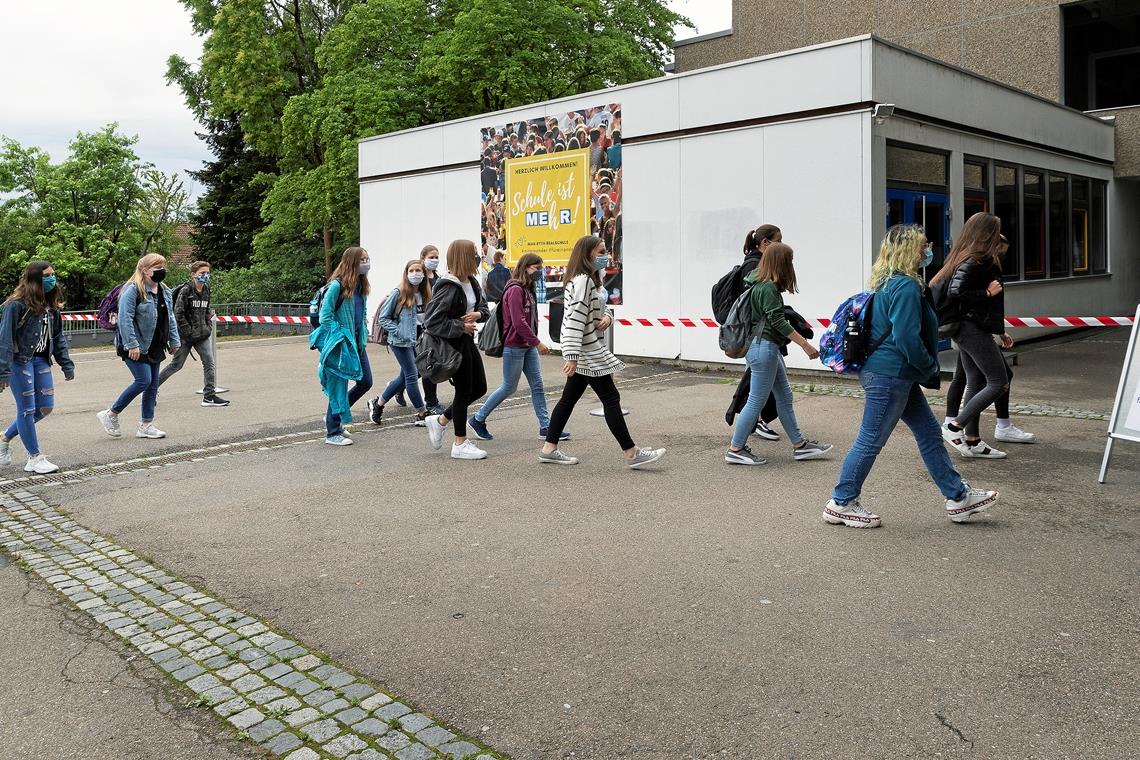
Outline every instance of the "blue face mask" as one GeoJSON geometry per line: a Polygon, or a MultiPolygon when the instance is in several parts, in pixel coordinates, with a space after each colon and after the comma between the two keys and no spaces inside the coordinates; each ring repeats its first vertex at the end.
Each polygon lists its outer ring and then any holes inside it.
{"type": "Polygon", "coordinates": [[[599,270],[603,270],[607,268],[609,264],[610,258],[609,256],[604,254],[599,256],[594,259],[594,265],[595,269],[599,270]]]}
{"type": "Polygon", "coordinates": [[[57,277],[54,275],[47,275],[42,277],[42,286],[45,293],[51,292],[57,285],[57,277]]]}
{"type": "Polygon", "coordinates": [[[195,275],[194,279],[203,285],[207,284],[210,278],[210,273],[203,273],[195,275]]]}
{"type": "Polygon", "coordinates": [[[919,264],[919,268],[924,268],[928,266],[932,263],[934,256],[932,245],[928,245],[923,252],[923,257],[919,264]]]}

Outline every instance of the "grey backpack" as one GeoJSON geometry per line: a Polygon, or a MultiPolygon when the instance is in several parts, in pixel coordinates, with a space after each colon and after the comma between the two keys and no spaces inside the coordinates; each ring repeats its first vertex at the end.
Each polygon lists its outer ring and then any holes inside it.
{"type": "Polygon", "coordinates": [[[763,313],[755,318],[752,306],[752,287],[749,287],[735,299],[725,321],[719,328],[719,346],[729,358],[741,358],[745,356],[754,338],[762,334],[765,321],[763,313]]]}

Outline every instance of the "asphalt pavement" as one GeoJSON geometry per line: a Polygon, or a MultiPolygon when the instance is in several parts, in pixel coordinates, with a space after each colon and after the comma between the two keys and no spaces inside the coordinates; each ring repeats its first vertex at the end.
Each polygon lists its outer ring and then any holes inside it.
{"type": "MultiPolygon", "coordinates": [[[[884,517],[882,529],[863,531],[825,525],[819,516],[859,423],[861,400],[831,393],[799,393],[796,412],[806,435],[837,445],[827,461],[794,462],[787,441],[752,443],[771,462],[763,467],[733,467],[722,462],[730,431],[722,418],[735,378],[656,365],[636,366],[621,379],[629,425],[637,444],[668,447],[666,458],[644,472],[626,469],[603,421],[584,413],[597,402],[589,393],[572,419],[565,451],[583,459],[577,468],[539,465],[537,426],[525,389],[490,418],[489,460],[463,463],[429,450],[426,433],[391,407],[382,427],[362,425],[351,448],[325,447],[317,433],[323,404],[308,347],[297,339],[221,344],[219,376],[234,405],[213,410],[198,406],[199,366],[191,363],[161,390],[157,422],[170,436],[162,441],[106,438],[94,417],[128,381],[122,364],[108,354],[78,355],[78,380],[57,390],[59,409],[41,428],[45,451],[65,469],[310,431],[285,447],[249,451],[41,490],[80,522],[233,605],[263,618],[513,758],[1120,758],[1133,756],[1140,741],[1134,706],[1140,699],[1137,593],[1140,450],[1121,444],[1107,485],[1096,485],[1106,423],[1058,416],[1065,409],[1109,411],[1126,331],[1106,331],[1026,349],[1019,358],[1014,401],[1041,404],[1045,415],[1014,419],[1042,439],[1036,446],[1012,446],[1007,461],[955,461],[969,482],[1003,492],[997,508],[971,525],[952,525],[905,429],[892,436],[868,482],[863,501],[884,517]]],[[[8,658],[1,676],[59,685],[57,672],[8,658]]],[[[377,378],[394,375],[395,361],[372,346],[377,378]]],[[[552,391],[560,384],[556,357],[543,362],[552,391]]],[[[499,364],[487,362],[493,388],[499,364]]],[[[9,600],[9,615],[27,615],[9,600]]]]}

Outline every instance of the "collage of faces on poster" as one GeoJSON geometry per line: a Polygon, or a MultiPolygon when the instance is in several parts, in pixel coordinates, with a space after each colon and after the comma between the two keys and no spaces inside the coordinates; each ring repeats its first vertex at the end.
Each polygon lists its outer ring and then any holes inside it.
{"type": "MultiPolygon", "coordinates": [[[[623,261],[622,238],[622,193],[621,108],[619,104],[609,104],[481,129],[481,244],[485,262],[492,262],[494,251],[506,249],[504,168],[506,162],[514,158],[535,156],[581,150],[589,150],[591,188],[589,233],[603,239],[611,259],[602,277],[610,305],[621,304],[623,296],[622,277],[623,261]]],[[[563,267],[547,266],[545,280],[552,289],[561,287],[563,267]]]]}

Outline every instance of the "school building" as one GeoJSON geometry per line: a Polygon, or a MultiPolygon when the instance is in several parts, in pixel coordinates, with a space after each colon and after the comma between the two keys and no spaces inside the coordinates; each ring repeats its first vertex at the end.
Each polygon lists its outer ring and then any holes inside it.
{"type": "MultiPolygon", "coordinates": [[[[1000,81],[993,71],[975,73],[874,35],[810,44],[842,27],[816,29],[801,11],[811,4],[833,25],[845,17],[916,43],[901,31],[903,16],[918,26],[941,5],[889,4],[797,2],[736,2],[733,31],[678,46],[676,75],[569,98],[363,140],[360,144],[361,242],[373,254],[373,280],[382,294],[398,280],[403,263],[428,242],[444,247],[453,238],[479,239],[479,128],[486,124],[519,122],[605,104],[620,104],[622,124],[623,299],[617,316],[654,322],[615,327],[615,349],[620,355],[723,362],[715,329],[704,326],[712,283],[740,259],[744,233],[762,223],[777,223],[794,249],[801,292],[785,299],[808,319],[827,317],[845,297],[864,288],[883,232],[896,221],[924,223],[940,263],[955,233],[974,210],[990,210],[1002,217],[1013,245],[1008,260],[1007,314],[1021,316],[1133,314],[1140,292],[1140,169],[1120,130],[1138,109],[1084,113],[1042,93],[1042,72],[1017,52],[1025,41],[1011,30],[995,58],[1008,57],[1010,68],[1027,67],[1025,82],[1000,81]],[[757,12],[777,5],[788,13],[784,20],[757,12]],[[792,50],[753,49],[750,45],[800,46],[792,50]],[[901,9],[888,23],[886,7],[901,9]]],[[[974,34],[971,26],[959,30],[960,56],[972,56],[974,34]]],[[[819,368],[793,349],[788,365],[819,368]]],[[[1089,103],[1105,103],[1094,73],[1089,103]]],[[[969,24],[991,12],[978,3],[969,24]]],[[[927,18],[926,32],[939,28],[927,18]]]]}

